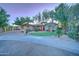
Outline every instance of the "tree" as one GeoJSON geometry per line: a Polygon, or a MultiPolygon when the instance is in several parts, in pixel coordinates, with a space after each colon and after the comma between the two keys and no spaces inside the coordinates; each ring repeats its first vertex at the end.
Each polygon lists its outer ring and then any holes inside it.
{"type": "Polygon", "coordinates": [[[45,22],[48,18],[49,20],[49,12],[46,10],[45,9],[42,13],[42,18],[45,22]]]}
{"type": "Polygon", "coordinates": [[[9,19],[7,18],[11,16],[9,15],[8,15],[6,11],[2,8],[0,8],[0,27],[3,28],[4,32],[5,31],[5,27],[8,25],[8,21],[9,19]]]}
{"type": "Polygon", "coordinates": [[[78,15],[79,17],[79,4],[76,4],[72,6],[72,11],[74,15],[75,16],[77,16],[75,17],[79,19],[78,15]]]}
{"type": "Polygon", "coordinates": [[[69,11],[68,13],[69,9],[68,5],[61,3],[55,10],[55,17],[62,25],[62,27],[65,33],[67,32],[67,27],[68,21],[69,11]]]}
{"type": "Polygon", "coordinates": [[[26,21],[24,22],[30,23],[28,22],[33,22],[32,18],[31,20],[30,17],[27,16],[25,19],[26,21]]]}
{"type": "Polygon", "coordinates": [[[38,20],[40,23],[41,19],[41,13],[39,13],[38,16],[38,20]]]}
{"type": "Polygon", "coordinates": [[[26,21],[28,23],[31,22],[33,21],[29,18],[31,17],[25,17],[27,18],[22,17],[18,18],[20,17],[17,17],[14,23],[14,24],[22,26],[26,21]]]}
{"type": "Polygon", "coordinates": [[[52,20],[54,17],[54,11],[52,10],[50,11],[49,12],[49,16],[52,20]]]}
{"type": "Polygon", "coordinates": [[[70,30],[69,33],[70,31],[69,35],[71,38],[75,39],[77,39],[75,38],[79,39],[79,35],[78,33],[79,33],[77,30],[79,28],[77,27],[79,24],[79,4],[75,4],[71,6],[70,7],[69,14],[70,12],[69,25],[70,30]],[[78,35],[77,35],[77,34],[78,34],[78,35]],[[78,38],[77,38],[77,37],[78,37],[78,38]]]}
{"type": "Polygon", "coordinates": [[[20,21],[19,17],[17,17],[14,23],[14,24],[19,25],[23,25],[21,23],[21,19],[20,21]]]}
{"type": "Polygon", "coordinates": [[[36,15],[33,17],[33,21],[34,20],[38,21],[38,15],[36,15]]]}

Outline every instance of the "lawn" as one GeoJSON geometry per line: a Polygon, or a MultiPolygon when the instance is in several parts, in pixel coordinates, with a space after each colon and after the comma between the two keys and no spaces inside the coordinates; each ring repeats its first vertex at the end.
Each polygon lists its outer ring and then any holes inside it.
{"type": "Polygon", "coordinates": [[[56,35],[56,32],[51,32],[43,31],[39,31],[37,32],[32,32],[31,35],[40,36],[49,36],[56,35]]]}

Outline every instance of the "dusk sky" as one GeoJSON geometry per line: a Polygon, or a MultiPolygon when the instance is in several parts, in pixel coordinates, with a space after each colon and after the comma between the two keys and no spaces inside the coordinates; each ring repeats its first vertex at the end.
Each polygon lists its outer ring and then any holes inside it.
{"type": "Polygon", "coordinates": [[[8,3],[2,4],[1,2],[0,7],[1,7],[6,10],[9,15],[10,13],[10,19],[9,17],[10,21],[9,22],[10,24],[14,22],[13,21],[17,18],[16,17],[22,16],[26,17],[24,16],[30,16],[30,17],[34,16],[40,12],[41,12],[46,9],[48,10],[52,10],[60,4],[52,3],[24,3],[26,4],[22,3],[14,3],[10,4],[12,3],[8,3]]]}

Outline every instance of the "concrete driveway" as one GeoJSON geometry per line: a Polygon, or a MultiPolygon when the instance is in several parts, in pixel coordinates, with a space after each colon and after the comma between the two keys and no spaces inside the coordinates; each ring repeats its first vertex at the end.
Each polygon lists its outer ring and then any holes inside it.
{"type": "Polygon", "coordinates": [[[0,36],[0,55],[7,55],[11,56],[9,55],[17,56],[15,55],[23,56],[27,55],[25,56],[71,56],[74,55],[72,56],[79,55],[79,42],[78,42],[71,40],[66,40],[60,39],[56,37],[41,37],[37,36],[27,35],[17,32],[11,32],[7,33],[4,33],[4,34],[0,36]]]}

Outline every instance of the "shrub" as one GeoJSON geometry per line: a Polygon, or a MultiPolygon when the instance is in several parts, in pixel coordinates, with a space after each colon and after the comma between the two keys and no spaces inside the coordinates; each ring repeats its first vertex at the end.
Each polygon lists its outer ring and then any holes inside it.
{"type": "Polygon", "coordinates": [[[57,36],[60,37],[62,34],[63,36],[63,33],[62,28],[57,28],[56,31],[57,36]]]}
{"type": "Polygon", "coordinates": [[[75,32],[77,31],[71,31],[73,32],[69,32],[68,35],[70,37],[73,39],[78,41],[79,39],[79,33],[75,32]]]}
{"type": "Polygon", "coordinates": [[[35,27],[35,31],[39,31],[40,29],[37,27],[35,27]]]}

